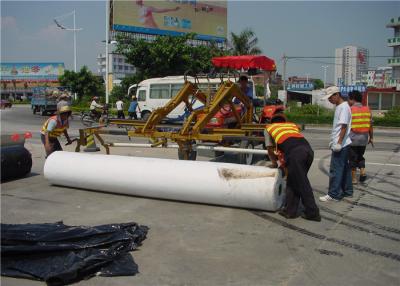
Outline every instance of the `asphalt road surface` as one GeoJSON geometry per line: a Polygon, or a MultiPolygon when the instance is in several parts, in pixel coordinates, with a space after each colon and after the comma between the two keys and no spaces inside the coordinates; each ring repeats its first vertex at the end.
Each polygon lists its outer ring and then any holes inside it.
{"type": "MultiPolygon", "coordinates": [[[[74,189],[50,185],[43,176],[44,151],[40,141],[39,131],[46,118],[39,115],[33,115],[28,106],[17,106],[1,111],[1,134],[19,133],[29,131],[33,133],[33,138],[24,143],[33,156],[32,172],[27,178],[1,183],[1,219],[3,223],[37,223],[62,221],[69,225],[94,225],[135,221],[151,228],[139,251],[132,253],[141,273],[134,277],[96,277],[76,284],[81,285],[364,285],[400,285],[400,130],[376,128],[375,148],[369,146],[366,153],[368,178],[366,182],[355,186],[354,197],[337,203],[317,203],[321,209],[322,223],[310,222],[300,218],[287,220],[275,213],[208,205],[142,198],[74,189]]],[[[309,174],[316,198],[327,193],[330,153],[327,149],[329,138],[329,127],[307,126],[304,133],[315,151],[315,159],[309,174]]],[[[167,158],[177,159],[176,149],[113,148],[110,153],[120,155],[167,158]]],[[[43,282],[1,277],[1,285],[43,285],[43,282]]],[[[69,131],[72,136],[77,136],[80,126],[79,117],[75,116],[69,131]]],[[[124,136],[106,138],[118,142],[129,142],[124,136]]],[[[216,160],[234,162],[236,156],[230,155],[216,160]]],[[[207,161],[216,159],[208,156],[199,156],[199,160],[207,161]]],[[[65,146],[66,151],[73,151],[74,146],[65,146]]],[[[99,153],[105,153],[103,147],[99,153]]]]}

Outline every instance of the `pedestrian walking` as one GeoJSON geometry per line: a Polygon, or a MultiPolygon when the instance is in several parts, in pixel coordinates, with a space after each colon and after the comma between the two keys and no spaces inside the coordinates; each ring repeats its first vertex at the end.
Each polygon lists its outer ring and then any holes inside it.
{"type": "Polygon", "coordinates": [[[350,148],[349,159],[349,164],[351,169],[352,181],[353,185],[358,183],[357,176],[357,169],[361,169],[360,170],[359,182],[363,182],[366,180],[365,161],[364,155],[366,147],[369,143],[373,144],[373,132],[372,117],[371,112],[368,106],[362,106],[362,94],[356,90],[349,93],[349,98],[348,102],[351,107],[352,117],[352,122],[350,136],[352,143],[350,148]]]}
{"type": "Polygon", "coordinates": [[[129,119],[135,118],[133,119],[137,120],[138,119],[137,115],[136,110],[139,110],[140,113],[140,109],[138,105],[137,98],[136,96],[132,96],[130,104],[128,111],[129,119]]]}
{"type": "Polygon", "coordinates": [[[309,143],[300,132],[297,125],[287,121],[286,117],[282,114],[278,114],[271,118],[271,123],[266,126],[265,135],[267,150],[272,163],[270,167],[278,167],[278,159],[287,170],[286,206],[278,213],[288,219],[297,218],[300,199],[305,209],[302,217],[308,220],[317,221],[321,221],[320,213],[315,201],[310,182],[307,175],[313,161],[314,153],[309,143]]]}
{"type": "Polygon", "coordinates": [[[123,109],[124,108],[124,104],[122,100],[122,98],[118,98],[120,99],[116,102],[117,114],[118,119],[125,119],[125,117],[123,109]]]}
{"type": "Polygon", "coordinates": [[[323,202],[332,201],[338,201],[345,197],[352,197],[353,193],[353,189],[351,177],[351,170],[349,166],[349,151],[351,143],[350,135],[351,125],[351,110],[347,101],[345,101],[338,87],[336,86],[331,86],[326,89],[326,95],[321,99],[328,99],[332,104],[336,105],[335,110],[333,124],[329,146],[332,151],[329,174],[329,187],[328,194],[319,198],[319,200],[323,202]]]}

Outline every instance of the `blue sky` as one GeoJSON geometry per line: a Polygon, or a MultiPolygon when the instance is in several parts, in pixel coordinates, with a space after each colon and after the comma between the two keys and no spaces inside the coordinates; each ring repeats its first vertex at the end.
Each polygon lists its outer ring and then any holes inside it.
{"type": "MultiPolygon", "coordinates": [[[[347,45],[358,45],[369,49],[371,55],[385,56],[392,55],[392,49],[386,46],[387,39],[393,37],[393,30],[385,27],[391,18],[400,16],[400,2],[372,1],[340,2],[336,1],[293,1],[228,1],[228,30],[237,33],[248,27],[253,29],[259,39],[259,46],[265,55],[277,61],[278,71],[283,71],[281,58],[284,53],[289,56],[334,56],[335,48],[347,45]]],[[[67,69],[73,69],[73,37],[71,32],[62,31],[55,26],[52,18],[76,10],[76,25],[83,28],[77,35],[77,58],[78,68],[85,64],[93,71],[97,71],[96,60],[97,55],[105,51],[104,45],[101,41],[105,39],[105,1],[6,1],[2,0],[1,5],[1,62],[65,62],[67,69]]],[[[321,66],[328,64],[328,81],[333,82],[333,59],[311,60],[294,60],[289,60],[287,67],[288,75],[293,75],[323,78],[323,70],[321,66]]],[[[370,66],[384,66],[388,60],[384,58],[370,58],[370,66]]],[[[72,28],[72,18],[62,23],[72,28]]]]}

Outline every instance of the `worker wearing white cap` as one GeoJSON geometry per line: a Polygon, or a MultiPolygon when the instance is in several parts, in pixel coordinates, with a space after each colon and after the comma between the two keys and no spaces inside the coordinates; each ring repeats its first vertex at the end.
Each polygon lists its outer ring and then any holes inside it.
{"type": "Polygon", "coordinates": [[[328,194],[319,198],[319,200],[323,202],[332,201],[338,201],[345,197],[352,197],[353,193],[353,189],[351,175],[351,170],[349,166],[349,151],[352,140],[350,139],[351,121],[352,119],[350,106],[344,99],[341,94],[340,89],[336,86],[330,86],[325,91],[326,95],[321,99],[327,99],[332,104],[336,105],[334,117],[333,125],[329,147],[332,149],[329,176],[329,187],[328,194]]]}

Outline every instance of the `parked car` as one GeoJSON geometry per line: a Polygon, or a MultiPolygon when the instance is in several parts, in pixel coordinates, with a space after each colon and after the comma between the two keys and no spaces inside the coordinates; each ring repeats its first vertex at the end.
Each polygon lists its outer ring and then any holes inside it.
{"type": "Polygon", "coordinates": [[[12,103],[10,101],[3,99],[1,99],[0,104],[0,108],[3,109],[8,108],[6,107],[10,108],[12,107],[12,103]]]}

